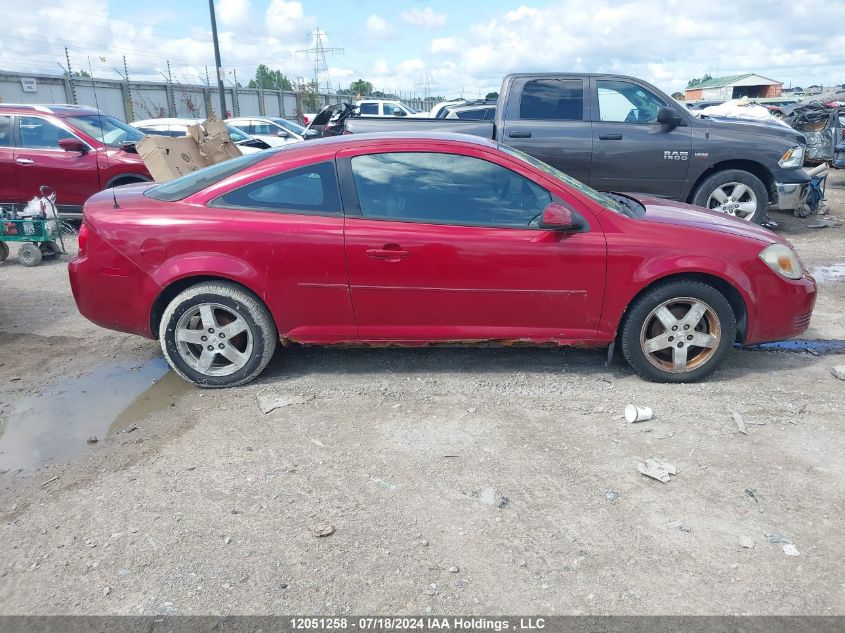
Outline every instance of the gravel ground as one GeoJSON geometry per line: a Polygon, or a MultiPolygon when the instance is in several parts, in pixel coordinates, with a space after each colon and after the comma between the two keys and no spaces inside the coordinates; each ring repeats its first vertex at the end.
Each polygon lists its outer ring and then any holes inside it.
{"type": "MultiPolygon", "coordinates": [[[[845,384],[830,374],[844,356],[738,350],[715,376],[703,384],[670,386],[643,382],[620,361],[606,367],[602,351],[531,349],[350,350],[302,348],[282,349],[258,381],[242,388],[201,392],[165,372],[157,342],[99,329],[77,314],[67,282],[66,259],[27,270],[15,262],[15,251],[0,271],[0,461],[6,469],[0,479],[0,614],[438,613],[471,614],[845,614],[845,461],[845,384]],[[666,484],[641,476],[636,465],[652,456],[673,463],[680,471],[666,484]],[[628,402],[653,406],[657,419],[631,426],[621,416],[628,402]],[[257,403],[276,394],[293,403],[264,414],[257,403]],[[746,434],[738,432],[734,411],[744,419],[746,434]]],[[[808,229],[817,218],[801,220],[775,213],[808,266],[822,273],[817,308],[807,339],[845,340],[845,228],[808,229]]],[[[827,190],[834,216],[845,217],[845,173],[833,173],[827,190]]]]}

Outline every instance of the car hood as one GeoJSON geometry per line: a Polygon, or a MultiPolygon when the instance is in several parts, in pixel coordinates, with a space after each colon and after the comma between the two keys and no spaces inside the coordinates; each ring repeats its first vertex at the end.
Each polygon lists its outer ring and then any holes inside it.
{"type": "Polygon", "coordinates": [[[789,244],[786,240],[768,229],[748,221],[737,219],[732,216],[679,202],[633,194],[626,194],[636,199],[646,207],[646,212],[640,221],[683,226],[740,236],[768,244],[775,243],[782,243],[789,244]]]}
{"type": "Polygon", "coordinates": [[[728,131],[733,134],[751,134],[778,137],[793,144],[806,144],[806,139],[804,135],[792,128],[775,121],[757,121],[750,119],[745,119],[707,115],[700,120],[706,121],[711,129],[728,131]]]}

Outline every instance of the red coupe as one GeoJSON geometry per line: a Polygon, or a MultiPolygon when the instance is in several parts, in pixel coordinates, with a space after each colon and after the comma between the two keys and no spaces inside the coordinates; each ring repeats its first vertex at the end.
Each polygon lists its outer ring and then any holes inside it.
{"type": "Polygon", "coordinates": [[[618,342],[632,369],[647,379],[668,382],[697,381],[713,372],[737,342],[749,344],[793,337],[808,328],[817,288],[788,241],[759,226],[688,205],[637,196],[598,192],[515,149],[472,137],[448,135],[354,135],[297,144],[233,159],[161,185],[131,185],[97,194],[86,202],[78,256],[69,264],[72,289],[81,314],[104,327],[159,339],[165,356],[176,372],[203,388],[244,384],[262,372],[280,341],[310,344],[421,345],[490,342],[608,347],[618,342]]]}

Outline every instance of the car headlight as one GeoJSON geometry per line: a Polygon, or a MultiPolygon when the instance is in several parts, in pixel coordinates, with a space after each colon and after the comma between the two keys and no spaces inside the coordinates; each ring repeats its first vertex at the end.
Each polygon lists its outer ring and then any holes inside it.
{"type": "Polygon", "coordinates": [[[794,280],[801,279],[803,275],[802,265],[796,253],[788,247],[782,244],[772,244],[763,250],[759,256],[770,268],[783,277],[794,280]]]}
{"type": "Polygon", "coordinates": [[[804,146],[800,145],[796,145],[787,150],[780,159],[778,163],[780,167],[787,168],[801,167],[803,165],[804,155],[804,146]]]}

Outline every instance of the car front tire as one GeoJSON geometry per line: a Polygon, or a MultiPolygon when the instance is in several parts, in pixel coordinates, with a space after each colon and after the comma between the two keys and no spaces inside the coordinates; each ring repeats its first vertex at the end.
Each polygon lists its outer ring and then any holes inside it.
{"type": "Polygon", "coordinates": [[[705,179],[697,189],[691,204],[722,212],[753,223],[762,224],[765,220],[769,200],[766,186],[758,177],[751,173],[743,170],[733,169],[718,172],[705,179]]]}
{"type": "Polygon", "coordinates": [[[704,379],[716,370],[733,348],[737,329],[736,318],[730,304],[720,292],[708,284],[695,281],[671,281],[654,286],[636,299],[628,311],[621,333],[623,355],[636,373],[650,381],[668,383],[692,382],[704,379]]]}
{"type": "Polygon", "coordinates": [[[169,364],[181,377],[203,388],[218,388],[242,385],[254,379],[264,369],[271,359],[277,343],[277,333],[271,314],[258,297],[237,284],[222,281],[201,283],[190,287],[179,294],[169,303],[163,314],[159,329],[159,337],[163,352],[169,364]]]}

